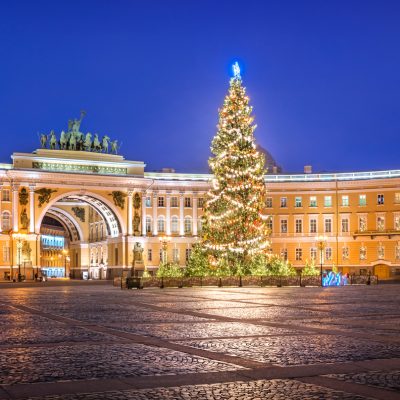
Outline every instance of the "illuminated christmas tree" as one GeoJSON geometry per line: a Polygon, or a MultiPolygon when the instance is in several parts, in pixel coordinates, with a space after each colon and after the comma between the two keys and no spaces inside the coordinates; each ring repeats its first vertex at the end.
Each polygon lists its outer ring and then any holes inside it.
{"type": "Polygon", "coordinates": [[[262,214],[265,196],[264,176],[265,172],[265,156],[257,150],[253,133],[256,127],[251,116],[252,108],[249,104],[249,99],[242,84],[239,67],[236,62],[233,67],[234,76],[230,81],[229,92],[224,101],[223,107],[219,111],[218,131],[212,142],[211,149],[213,156],[209,160],[209,165],[214,175],[211,188],[208,194],[205,209],[203,244],[209,255],[209,261],[212,267],[217,268],[230,269],[232,273],[248,274],[254,259],[264,253],[269,244],[266,222],[267,217],[262,214]]]}

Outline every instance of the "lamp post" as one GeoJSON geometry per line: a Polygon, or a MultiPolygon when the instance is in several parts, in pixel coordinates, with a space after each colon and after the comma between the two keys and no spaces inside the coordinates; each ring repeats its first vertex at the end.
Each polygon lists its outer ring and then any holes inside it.
{"type": "Polygon", "coordinates": [[[161,236],[159,238],[162,248],[162,255],[163,260],[161,260],[165,263],[167,263],[168,259],[167,254],[168,244],[171,240],[171,237],[167,236],[161,236]]]}
{"type": "Polygon", "coordinates": [[[14,238],[17,242],[17,246],[16,244],[17,250],[17,254],[18,274],[18,282],[21,282],[22,278],[21,271],[21,255],[22,251],[23,243],[26,237],[26,234],[24,234],[16,232],[12,234],[13,240],[14,238]]]}
{"type": "Polygon", "coordinates": [[[62,252],[62,253],[64,257],[64,278],[66,277],[67,261],[68,255],[69,253],[67,249],[63,249],[62,252]]]}
{"type": "Polygon", "coordinates": [[[326,246],[327,239],[326,236],[321,235],[316,238],[316,239],[318,246],[319,251],[320,249],[320,272],[321,286],[323,286],[323,278],[322,280],[323,274],[323,252],[326,246]]]}

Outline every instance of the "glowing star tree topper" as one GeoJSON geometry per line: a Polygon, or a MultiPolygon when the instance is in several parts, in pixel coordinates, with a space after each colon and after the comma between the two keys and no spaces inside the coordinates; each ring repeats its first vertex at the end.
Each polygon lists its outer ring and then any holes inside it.
{"type": "Polygon", "coordinates": [[[240,68],[238,62],[235,62],[232,67],[234,76],[234,78],[241,79],[240,70],[240,68]]]}

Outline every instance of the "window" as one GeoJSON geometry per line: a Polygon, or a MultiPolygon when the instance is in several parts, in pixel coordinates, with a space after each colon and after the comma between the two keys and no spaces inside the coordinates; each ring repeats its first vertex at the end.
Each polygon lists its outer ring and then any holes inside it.
{"type": "Polygon", "coordinates": [[[147,260],[151,262],[152,260],[152,249],[148,249],[147,252],[147,260]]]}
{"type": "Polygon", "coordinates": [[[400,216],[398,215],[397,214],[394,218],[394,229],[396,230],[400,230],[400,216]]]}
{"type": "Polygon", "coordinates": [[[167,251],[162,249],[161,247],[160,249],[159,256],[161,264],[162,263],[166,263],[167,261],[167,251]]]}
{"type": "Polygon", "coordinates": [[[343,246],[345,247],[342,247],[342,259],[344,260],[348,260],[349,258],[349,248],[347,246],[343,246]]]}
{"type": "Polygon", "coordinates": [[[384,259],[385,257],[385,250],[384,246],[380,243],[379,242],[378,251],[378,259],[384,259]]]}
{"type": "Polygon", "coordinates": [[[324,207],[332,207],[332,196],[325,196],[324,199],[324,207]]]}
{"type": "Polygon", "coordinates": [[[316,260],[317,258],[317,249],[313,247],[311,248],[310,249],[310,256],[311,260],[316,260]]]}
{"type": "Polygon", "coordinates": [[[178,198],[174,196],[175,197],[171,197],[171,207],[175,208],[178,207],[178,198]]]}
{"type": "Polygon", "coordinates": [[[310,196],[310,207],[317,207],[317,200],[316,196],[310,196]]]}
{"type": "Polygon", "coordinates": [[[287,220],[285,219],[283,219],[279,222],[281,222],[281,233],[287,233],[287,220]]]}
{"type": "Polygon", "coordinates": [[[382,194],[378,194],[377,197],[377,204],[379,205],[383,205],[384,203],[384,195],[382,194]]]}
{"type": "Polygon", "coordinates": [[[302,259],[302,249],[300,248],[296,248],[295,253],[295,257],[296,261],[301,261],[302,259]]]}
{"type": "Polygon", "coordinates": [[[198,233],[201,233],[202,231],[202,226],[203,222],[202,218],[198,218],[197,223],[198,229],[198,233]]]}
{"type": "Polygon", "coordinates": [[[325,228],[325,233],[331,233],[332,231],[332,219],[330,218],[326,218],[324,222],[325,228]]]}
{"type": "Polygon", "coordinates": [[[272,197],[267,197],[265,201],[265,204],[266,208],[272,208],[272,197]]]}
{"type": "Polygon", "coordinates": [[[349,196],[347,195],[343,195],[342,198],[342,206],[346,206],[345,207],[349,206],[349,196]]]}
{"type": "Polygon", "coordinates": [[[285,197],[281,197],[280,202],[280,207],[282,208],[286,208],[287,206],[287,198],[285,197]]]}
{"type": "Polygon", "coordinates": [[[174,264],[175,263],[179,263],[179,250],[180,249],[174,248],[172,254],[174,264]]]}
{"type": "Polygon", "coordinates": [[[161,197],[158,197],[158,207],[165,207],[165,198],[163,196],[159,196],[161,197]]]}
{"type": "Polygon", "coordinates": [[[364,216],[360,216],[359,219],[359,231],[362,232],[366,231],[367,227],[367,218],[364,216]]]}
{"type": "Polygon", "coordinates": [[[302,207],[302,197],[295,197],[295,207],[302,207]]]}
{"type": "Polygon", "coordinates": [[[400,192],[396,192],[398,193],[395,193],[395,198],[394,202],[397,204],[399,204],[400,202],[400,192]]]}
{"type": "Polygon", "coordinates": [[[157,229],[159,233],[164,233],[165,231],[165,221],[163,216],[160,216],[157,221],[157,229]]]}
{"type": "Polygon", "coordinates": [[[295,222],[295,232],[298,233],[302,233],[302,220],[300,219],[296,219],[295,222]]]}
{"type": "Polygon", "coordinates": [[[325,250],[325,258],[327,261],[332,259],[332,248],[330,247],[326,247],[325,250]]]}
{"type": "Polygon", "coordinates": [[[3,189],[2,192],[2,201],[7,202],[11,201],[10,200],[10,190],[6,189],[3,189]]]}
{"type": "Polygon", "coordinates": [[[185,260],[187,264],[189,260],[190,259],[191,253],[192,250],[189,248],[188,247],[185,251],[185,260]]]}
{"type": "Polygon", "coordinates": [[[145,199],[145,206],[147,207],[151,207],[151,197],[149,196],[148,195],[145,199]]]}
{"type": "Polygon", "coordinates": [[[360,260],[366,260],[367,256],[366,248],[363,244],[360,248],[359,255],[360,260]]]}
{"type": "Polygon", "coordinates": [[[349,219],[347,218],[343,218],[341,221],[341,229],[342,233],[348,233],[349,231],[349,219]]]}
{"type": "Polygon", "coordinates": [[[184,222],[184,230],[185,234],[190,234],[192,231],[192,219],[189,217],[185,217],[184,222]]]}
{"type": "Polygon", "coordinates": [[[198,198],[198,208],[203,208],[204,206],[204,198],[198,198]]]}
{"type": "Polygon", "coordinates": [[[317,220],[315,218],[311,218],[313,219],[310,219],[310,233],[317,233],[317,220]]]}
{"type": "Polygon", "coordinates": [[[269,231],[272,232],[273,228],[273,222],[271,217],[268,217],[267,221],[266,219],[266,226],[269,231]]]}
{"type": "Polygon", "coordinates": [[[6,211],[2,213],[2,229],[3,231],[7,231],[11,229],[11,216],[9,212],[6,211]]]}
{"type": "Polygon", "coordinates": [[[191,202],[191,198],[189,197],[185,197],[184,200],[184,207],[190,208],[191,206],[192,208],[191,202]]]}
{"type": "Polygon", "coordinates": [[[171,221],[171,232],[177,234],[179,230],[178,225],[178,217],[176,216],[172,216],[171,221]]]}
{"type": "Polygon", "coordinates": [[[151,233],[152,231],[152,224],[151,217],[147,216],[146,217],[146,233],[151,233]]]}
{"type": "Polygon", "coordinates": [[[282,249],[281,250],[281,258],[286,261],[288,260],[288,252],[286,248],[282,249]]]}
{"type": "Polygon", "coordinates": [[[398,242],[395,248],[395,256],[396,260],[400,260],[400,243],[398,242]]]}
{"type": "Polygon", "coordinates": [[[9,262],[10,260],[10,247],[6,246],[3,246],[3,262],[9,262]]]}
{"type": "Polygon", "coordinates": [[[385,218],[382,216],[378,216],[377,219],[377,230],[382,231],[385,229],[385,218]]]}
{"type": "Polygon", "coordinates": [[[367,202],[366,200],[366,196],[365,194],[361,194],[360,196],[359,194],[359,206],[366,206],[367,202]]]}

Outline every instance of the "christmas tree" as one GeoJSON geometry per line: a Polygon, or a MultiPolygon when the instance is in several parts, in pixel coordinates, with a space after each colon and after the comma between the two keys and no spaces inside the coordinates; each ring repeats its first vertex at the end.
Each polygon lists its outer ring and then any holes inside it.
{"type": "Polygon", "coordinates": [[[239,67],[236,62],[233,67],[234,76],[230,81],[229,92],[224,101],[223,107],[219,111],[218,131],[212,142],[211,149],[213,155],[209,160],[209,165],[213,174],[212,187],[208,193],[205,209],[205,218],[203,244],[209,255],[209,261],[212,267],[217,268],[230,269],[233,274],[245,274],[250,272],[251,265],[255,257],[264,254],[265,250],[269,245],[266,218],[262,213],[265,195],[264,175],[265,171],[264,165],[265,161],[264,155],[257,150],[253,133],[256,127],[253,123],[252,108],[249,104],[249,99],[242,84],[239,67]]]}

